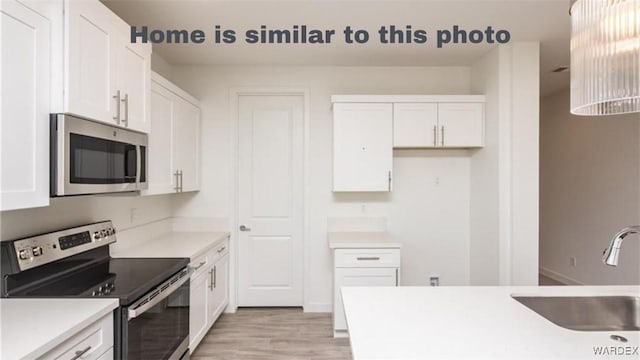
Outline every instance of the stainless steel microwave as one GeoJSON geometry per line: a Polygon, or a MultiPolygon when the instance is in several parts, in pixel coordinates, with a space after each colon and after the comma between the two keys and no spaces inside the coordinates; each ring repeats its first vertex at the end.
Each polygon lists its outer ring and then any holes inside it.
{"type": "Polygon", "coordinates": [[[142,190],[147,188],[147,158],[148,136],[145,134],[100,123],[65,114],[51,114],[51,120],[50,141],[51,179],[50,193],[52,197],[75,195],[126,192],[142,190]]]}

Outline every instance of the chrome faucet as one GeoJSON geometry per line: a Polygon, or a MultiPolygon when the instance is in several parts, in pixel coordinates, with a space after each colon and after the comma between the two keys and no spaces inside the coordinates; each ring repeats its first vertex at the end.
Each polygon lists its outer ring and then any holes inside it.
{"type": "Polygon", "coordinates": [[[629,235],[634,234],[640,234],[640,226],[631,226],[621,230],[615,235],[610,244],[608,248],[604,250],[602,259],[605,264],[611,266],[618,266],[618,261],[619,251],[622,243],[625,238],[629,235]]]}

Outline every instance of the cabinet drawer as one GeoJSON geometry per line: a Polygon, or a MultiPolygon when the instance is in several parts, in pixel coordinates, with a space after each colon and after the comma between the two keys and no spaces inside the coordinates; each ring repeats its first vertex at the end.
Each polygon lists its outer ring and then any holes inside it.
{"type": "Polygon", "coordinates": [[[212,263],[211,255],[212,256],[211,250],[206,252],[206,253],[198,257],[194,260],[190,262],[189,266],[191,267],[192,271],[191,279],[194,279],[202,273],[208,268],[208,265],[212,263]]]}
{"type": "Polygon", "coordinates": [[[335,267],[400,267],[400,249],[396,248],[390,248],[388,249],[339,249],[335,250],[335,256],[334,263],[335,267]]]}
{"type": "Polygon", "coordinates": [[[229,247],[228,238],[225,239],[225,240],[214,247],[209,253],[212,254],[211,257],[211,261],[212,265],[214,263],[224,256],[229,253],[229,247]]]}
{"type": "Polygon", "coordinates": [[[43,357],[45,359],[67,360],[76,359],[88,360],[91,359],[98,359],[110,348],[114,347],[113,320],[113,315],[109,314],[83,330],[74,335],[57,347],[43,357]]]}

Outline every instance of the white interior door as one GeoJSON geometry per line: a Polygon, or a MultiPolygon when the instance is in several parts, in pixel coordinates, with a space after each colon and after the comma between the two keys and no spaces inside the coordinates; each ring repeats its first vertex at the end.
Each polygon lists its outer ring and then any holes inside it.
{"type": "Polygon", "coordinates": [[[303,144],[303,96],[240,96],[238,102],[239,140],[238,173],[239,177],[238,210],[238,223],[243,230],[239,230],[238,285],[238,306],[302,306],[303,302],[303,144]]]}

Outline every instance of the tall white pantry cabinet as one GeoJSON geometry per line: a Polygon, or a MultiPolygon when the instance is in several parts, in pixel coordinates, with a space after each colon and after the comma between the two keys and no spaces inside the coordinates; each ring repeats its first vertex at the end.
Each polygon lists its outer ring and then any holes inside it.
{"type": "Polygon", "coordinates": [[[484,146],[484,95],[336,95],[332,97],[333,109],[333,192],[390,192],[393,188],[393,149],[415,149],[480,148],[484,146]]]}

